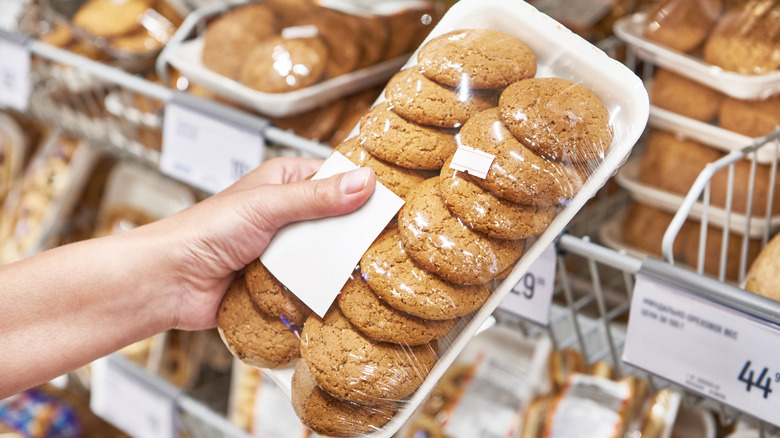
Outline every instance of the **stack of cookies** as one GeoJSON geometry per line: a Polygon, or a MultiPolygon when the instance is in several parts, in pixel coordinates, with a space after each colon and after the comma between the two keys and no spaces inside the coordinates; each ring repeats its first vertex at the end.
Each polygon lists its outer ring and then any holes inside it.
{"type": "MultiPolygon", "coordinates": [[[[419,50],[418,65],[398,73],[385,88],[386,101],[375,106],[360,122],[358,133],[335,148],[357,165],[373,167],[380,182],[406,201],[397,216],[371,245],[324,319],[310,313],[300,332],[300,355],[292,382],[292,404],[304,424],[319,433],[335,436],[350,436],[375,430],[391,419],[401,403],[421,385],[437,360],[438,341],[457,328],[460,318],[478,310],[490,296],[496,279],[504,278],[525,249],[525,240],[543,233],[561,206],[578,191],[593,163],[601,158],[613,139],[607,110],[594,94],[580,85],[558,78],[536,79],[536,57],[526,45],[501,31],[458,30],[433,39],[419,50]],[[496,156],[485,179],[479,179],[448,167],[460,143],[496,156]]],[[[272,314],[292,327],[293,308],[268,310],[259,301],[276,301],[280,284],[263,268],[263,282],[252,281],[260,263],[255,262],[246,268],[252,312],[272,314]]],[[[222,313],[235,313],[222,304],[220,326],[228,344],[239,355],[234,339],[248,336],[222,313]]]]}
{"type": "Polygon", "coordinates": [[[296,90],[408,53],[416,47],[432,27],[438,14],[432,9],[413,9],[391,16],[363,16],[351,15],[318,6],[312,0],[268,0],[234,8],[211,23],[206,30],[202,55],[203,64],[211,70],[261,92],[282,93],[296,90]]]}

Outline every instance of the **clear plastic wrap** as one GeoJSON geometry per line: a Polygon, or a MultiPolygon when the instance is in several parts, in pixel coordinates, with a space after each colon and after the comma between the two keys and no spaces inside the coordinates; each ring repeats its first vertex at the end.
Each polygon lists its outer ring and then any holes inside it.
{"type": "Polygon", "coordinates": [[[734,97],[742,99],[758,99],[767,97],[780,91],[780,7],[775,0],[750,0],[729,2],[720,0],[662,0],[644,11],[619,20],[615,26],[615,33],[630,45],[636,48],[640,57],[657,65],[673,70],[682,75],[734,97]]]}
{"type": "Polygon", "coordinates": [[[6,114],[0,113],[0,205],[1,207],[12,186],[21,174],[27,148],[26,139],[19,124],[12,118],[6,114]]]}
{"type": "Polygon", "coordinates": [[[20,180],[9,193],[3,206],[2,219],[0,223],[0,262],[9,263],[31,255],[41,250],[47,236],[45,231],[53,229],[53,225],[65,215],[69,214],[82,190],[98,155],[85,143],[76,140],[56,130],[45,139],[28,166],[20,180]]]}
{"type": "MultiPolygon", "coordinates": [[[[523,2],[500,0],[464,0],[451,9],[402,71],[394,77],[370,113],[365,116],[351,136],[335,148],[358,165],[374,167],[378,180],[406,200],[397,217],[366,251],[355,271],[324,318],[311,313],[300,331],[300,359],[292,376],[289,367],[266,371],[291,391],[292,402],[303,422],[321,435],[390,437],[409,416],[487,316],[575,213],[623,161],[647,122],[647,93],[639,80],[624,67],[523,2]],[[449,167],[462,149],[493,155],[484,179],[449,167]]],[[[253,298],[269,301],[283,285],[266,285],[253,298]]],[[[219,325],[232,351],[239,354],[222,320],[219,325]]],[[[258,261],[246,269],[249,278],[258,261]]]]}
{"type": "Polygon", "coordinates": [[[416,34],[432,27],[432,20],[420,21],[419,16],[427,13],[425,9],[413,9],[397,16],[354,15],[319,6],[309,1],[290,2],[268,1],[236,7],[213,21],[205,31],[202,60],[206,67],[226,77],[238,80],[245,85],[261,92],[282,93],[297,90],[407,53],[416,47],[420,39],[416,34]],[[408,29],[395,29],[393,23],[399,21],[408,29]]]}
{"type": "Polygon", "coordinates": [[[131,71],[142,71],[151,67],[156,56],[171,38],[182,21],[186,12],[177,5],[166,0],[85,0],[72,1],[54,0],[45,4],[46,12],[54,19],[45,26],[42,40],[49,43],[78,53],[82,53],[91,58],[108,62],[131,71]]]}

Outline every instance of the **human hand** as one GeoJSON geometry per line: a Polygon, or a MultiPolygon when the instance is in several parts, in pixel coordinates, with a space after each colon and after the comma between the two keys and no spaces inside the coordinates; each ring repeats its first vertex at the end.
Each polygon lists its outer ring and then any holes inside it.
{"type": "Polygon", "coordinates": [[[357,209],[373,194],[376,179],[373,170],[363,168],[317,181],[306,180],[321,164],[321,160],[293,158],[276,158],[268,161],[225,190],[177,214],[136,230],[140,234],[145,234],[148,239],[161,239],[166,244],[154,246],[166,250],[160,265],[154,264],[168,271],[156,274],[165,289],[176,297],[175,314],[171,316],[170,328],[197,330],[215,326],[218,306],[225,291],[237,272],[262,254],[270,240],[279,228],[291,222],[345,214],[357,209]]]}

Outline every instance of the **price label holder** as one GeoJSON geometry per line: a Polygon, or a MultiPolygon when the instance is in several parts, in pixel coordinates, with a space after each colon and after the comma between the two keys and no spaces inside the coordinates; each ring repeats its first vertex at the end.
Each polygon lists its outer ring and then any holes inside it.
{"type": "Polygon", "coordinates": [[[700,395],[730,406],[775,425],[780,425],[780,351],[773,347],[780,344],[780,327],[778,323],[778,303],[722,283],[700,277],[696,282],[685,281],[692,273],[668,265],[661,269],[661,262],[647,259],[637,275],[632,300],[623,358],[624,362],[664,378],[700,395]]]}
{"type": "Polygon", "coordinates": [[[31,56],[26,37],[0,29],[0,107],[6,107],[24,112],[28,109],[31,88],[30,75],[31,56]]]}
{"type": "Polygon", "coordinates": [[[183,93],[175,93],[173,98],[166,104],[163,126],[162,151],[160,161],[160,169],[166,174],[210,193],[216,193],[226,188],[256,167],[262,162],[265,142],[262,132],[268,124],[267,120],[251,116],[221,105],[201,100],[183,93]]]}
{"type": "Polygon", "coordinates": [[[555,281],[557,254],[555,242],[545,249],[541,256],[537,259],[527,272],[500,303],[499,308],[519,316],[534,323],[545,327],[549,326],[550,318],[550,313],[555,281]]]}
{"type": "Polygon", "coordinates": [[[175,402],[180,391],[159,377],[149,374],[127,360],[115,354],[99,359],[92,363],[90,408],[96,414],[132,437],[155,438],[175,438],[176,411],[175,402]]]}

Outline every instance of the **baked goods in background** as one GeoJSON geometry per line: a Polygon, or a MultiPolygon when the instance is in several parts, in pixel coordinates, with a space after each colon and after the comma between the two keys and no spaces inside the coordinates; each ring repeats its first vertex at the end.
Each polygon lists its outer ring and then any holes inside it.
{"type": "MultiPolygon", "coordinates": [[[[686,195],[699,174],[706,165],[723,157],[725,153],[716,150],[682,136],[659,130],[653,130],[649,135],[645,151],[640,162],[639,180],[644,184],[681,195],[686,195]]],[[[734,189],[732,201],[733,212],[746,213],[748,198],[751,163],[745,159],[734,164],[734,189]]],[[[770,182],[771,166],[758,164],[756,168],[755,183],[753,190],[752,216],[764,216],[767,212],[767,202],[771,187],[770,182]]],[[[728,170],[724,169],[716,173],[711,180],[711,205],[725,208],[728,192],[728,170]]],[[[772,212],[773,216],[780,213],[780,205],[778,205],[778,182],[776,179],[772,212]]]]}
{"type": "Polygon", "coordinates": [[[725,70],[747,75],[758,75],[770,73],[780,68],[780,4],[773,0],[755,0],[746,3],[742,8],[731,9],[722,16],[710,35],[703,49],[704,60],[725,70]]]}
{"type": "MultiPolygon", "coordinates": [[[[628,206],[621,228],[622,238],[623,243],[634,249],[657,258],[663,258],[661,243],[665,232],[673,218],[672,214],[652,206],[639,203],[633,203],[628,206]]],[[[695,269],[698,265],[698,257],[701,228],[701,223],[687,219],[681,228],[675,240],[673,250],[675,259],[675,263],[695,269]]],[[[705,253],[704,272],[713,277],[718,276],[720,267],[720,257],[723,241],[723,230],[710,225],[707,230],[707,239],[705,245],[705,253]]],[[[743,237],[732,232],[728,238],[728,249],[725,276],[727,280],[737,281],[739,277],[739,270],[743,237]]],[[[761,248],[760,239],[750,239],[748,243],[747,260],[748,265],[756,258],[761,248]]]]}
{"type": "Polygon", "coordinates": [[[780,65],[780,7],[775,0],[722,1],[718,0],[664,0],[647,9],[647,17],[644,27],[644,37],[650,41],[677,51],[701,57],[708,63],[728,71],[746,75],[762,75],[777,71],[780,65]]]}
{"type": "Polygon", "coordinates": [[[775,235],[761,251],[751,266],[746,277],[745,289],[752,292],[776,301],[780,301],[780,268],[777,267],[780,262],[780,235],[775,235]]]}
{"type": "Polygon", "coordinates": [[[210,69],[228,78],[237,79],[239,71],[248,56],[259,43],[276,34],[278,26],[276,17],[267,6],[260,4],[252,4],[231,10],[211,22],[204,37],[202,56],[203,63],[210,69]]]}
{"type": "Polygon", "coordinates": [[[21,177],[21,181],[8,195],[3,206],[2,217],[0,224],[0,261],[4,263],[15,261],[22,257],[40,240],[44,221],[53,211],[53,205],[62,199],[75,176],[70,166],[75,152],[82,144],[70,137],[59,133],[52,133],[44,142],[21,177]]]}
{"type": "Polygon", "coordinates": [[[780,128],[780,94],[760,100],[741,100],[728,97],[724,99],[719,111],[718,118],[719,123],[722,128],[745,135],[749,137],[759,137],[767,135],[780,128]]]}
{"type": "Polygon", "coordinates": [[[205,30],[202,61],[207,68],[228,78],[236,80],[253,89],[268,93],[285,93],[300,89],[410,52],[416,48],[439,18],[433,9],[410,9],[398,14],[389,16],[361,16],[347,14],[319,6],[308,0],[277,0],[235,7],[213,21],[205,30]]]}
{"type": "MultiPolygon", "coordinates": [[[[170,39],[183,20],[182,12],[165,0],[88,0],[81,5],[72,17],[72,25],[78,28],[78,34],[86,38],[88,43],[106,52],[105,58],[120,59],[156,55],[170,39]]],[[[55,45],[68,48],[73,43],[67,39],[67,31],[62,29],[66,24],[58,23],[47,40],[55,45]]],[[[101,60],[103,56],[98,55],[101,60]]]]}
{"type": "Polygon", "coordinates": [[[645,37],[649,40],[682,52],[692,51],[700,46],[704,42],[720,15],[722,10],[721,0],[662,0],[650,8],[647,14],[648,18],[645,27],[645,37]]]}
{"type": "Polygon", "coordinates": [[[661,68],[656,68],[651,85],[649,87],[649,95],[651,104],[663,109],[703,122],[711,121],[717,117],[725,97],[722,93],[710,87],[677,74],[669,70],[661,68]]]}

